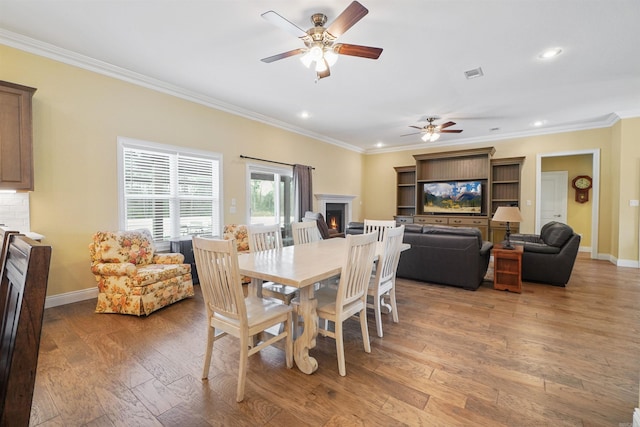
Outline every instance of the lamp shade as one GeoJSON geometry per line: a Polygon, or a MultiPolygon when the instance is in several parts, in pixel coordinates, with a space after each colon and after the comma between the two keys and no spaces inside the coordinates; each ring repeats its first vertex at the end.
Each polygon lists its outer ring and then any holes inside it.
{"type": "Polygon", "coordinates": [[[498,207],[492,219],[494,221],[519,223],[523,221],[521,214],[518,207],[512,206],[514,207],[507,207],[501,206],[503,207],[498,207]]]}

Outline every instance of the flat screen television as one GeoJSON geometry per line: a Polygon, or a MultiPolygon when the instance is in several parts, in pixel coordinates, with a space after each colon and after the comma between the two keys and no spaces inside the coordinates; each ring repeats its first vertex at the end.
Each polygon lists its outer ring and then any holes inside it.
{"type": "Polygon", "coordinates": [[[423,191],[424,214],[455,214],[478,215],[482,214],[482,181],[478,180],[472,181],[458,181],[436,182],[425,183],[423,191]]]}

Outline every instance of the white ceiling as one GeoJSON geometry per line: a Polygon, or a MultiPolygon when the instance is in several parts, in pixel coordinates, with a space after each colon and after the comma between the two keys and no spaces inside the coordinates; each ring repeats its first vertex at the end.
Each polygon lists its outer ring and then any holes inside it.
{"type": "Polygon", "coordinates": [[[362,152],[371,152],[426,147],[418,136],[400,136],[412,132],[408,125],[424,126],[426,116],[440,116],[439,124],[451,120],[462,133],[443,135],[435,145],[459,144],[562,131],[609,126],[619,118],[640,116],[640,0],[360,0],[370,13],[339,38],[339,42],[384,48],[379,60],[341,56],[329,77],[315,83],[315,74],[294,57],[266,64],[259,59],[303,46],[302,42],[259,16],[271,9],[306,30],[312,13],[326,13],[329,23],[349,5],[350,0],[283,1],[237,0],[0,0],[0,42],[134,81],[362,152]],[[544,48],[561,47],[564,54],[546,62],[537,58],[544,48]],[[463,72],[481,66],[485,76],[467,81],[463,72]],[[533,121],[544,120],[544,126],[534,129],[533,121]],[[301,111],[308,111],[309,119],[300,118],[301,111]]]}

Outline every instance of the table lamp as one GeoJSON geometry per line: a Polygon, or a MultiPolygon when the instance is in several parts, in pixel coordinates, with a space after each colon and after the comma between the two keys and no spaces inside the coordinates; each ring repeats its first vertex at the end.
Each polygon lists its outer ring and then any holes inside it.
{"type": "Polygon", "coordinates": [[[523,221],[523,219],[517,206],[501,206],[503,207],[498,207],[492,219],[494,221],[502,222],[506,222],[506,230],[505,239],[506,243],[502,245],[504,249],[515,249],[515,247],[511,245],[510,240],[510,223],[512,222],[519,223],[523,221]]]}

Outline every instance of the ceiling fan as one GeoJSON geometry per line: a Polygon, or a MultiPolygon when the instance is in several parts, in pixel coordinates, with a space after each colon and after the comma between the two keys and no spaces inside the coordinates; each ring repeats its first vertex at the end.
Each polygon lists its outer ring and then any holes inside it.
{"type": "Polygon", "coordinates": [[[343,34],[367,14],[368,10],[357,1],[353,1],[327,28],[323,27],[327,21],[327,16],[321,13],[312,14],[311,21],[315,26],[306,31],[303,30],[274,11],[268,11],[260,15],[266,20],[301,39],[305,47],[296,49],[261,59],[264,63],[270,63],[274,61],[301,54],[301,60],[308,69],[314,61],[317,80],[330,76],[330,67],[336,63],[339,54],[374,59],[378,59],[383,49],[374,47],[339,43],[335,43],[336,39],[343,34]]]}
{"type": "Polygon", "coordinates": [[[437,117],[429,117],[425,120],[427,120],[429,124],[423,127],[415,126],[408,126],[420,130],[420,132],[411,133],[402,135],[400,136],[406,136],[419,134],[423,134],[421,138],[424,142],[435,142],[439,138],[441,133],[460,133],[464,130],[458,129],[460,130],[446,129],[457,124],[451,121],[445,123],[441,125],[434,125],[433,122],[439,118],[437,117]]]}

